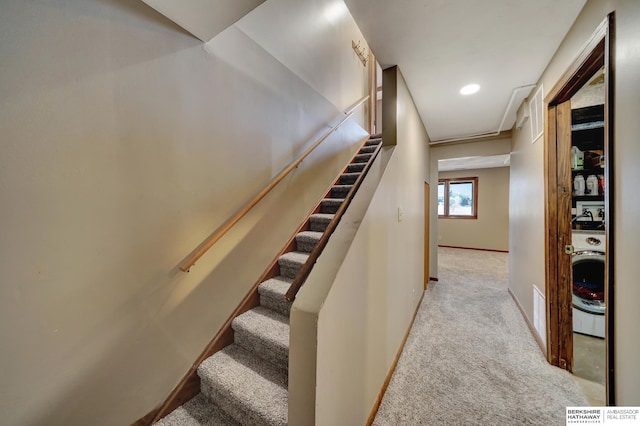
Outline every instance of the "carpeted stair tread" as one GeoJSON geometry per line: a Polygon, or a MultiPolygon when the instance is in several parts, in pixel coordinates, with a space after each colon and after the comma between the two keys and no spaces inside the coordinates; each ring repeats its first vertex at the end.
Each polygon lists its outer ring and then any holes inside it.
{"type": "Polygon", "coordinates": [[[322,236],[324,232],[314,231],[301,231],[296,236],[296,242],[298,251],[310,253],[316,245],[322,236]]]}
{"type": "Polygon", "coordinates": [[[372,145],[368,146],[365,146],[360,149],[359,154],[362,154],[373,153],[377,147],[377,145],[372,145]]]}
{"type": "Polygon", "coordinates": [[[346,172],[351,173],[358,173],[362,171],[365,167],[367,163],[351,163],[347,165],[346,172]]]}
{"type": "Polygon", "coordinates": [[[365,146],[375,146],[379,145],[382,141],[382,139],[381,138],[377,138],[375,139],[370,139],[365,142],[365,146]]]}
{"type": "Polygon", "coordinates": [[[353,163],[365,163],[369,161],[369,160],[372,156],[372,154],[358,154],[353,157],[353,163]]]}
{"type": "Polygon", "coordinates": [[[353,185],[335,185],[331,187],[330,195],[331,193],[331,198],[345,198],[352,187],[353,189],[353,185]]]}
{"type": "Polygon", "coordinates": [[[326,198],[321,201],[321,212],[324,213],[336,213],[339,208],[344,201],[344,199],[340,198],[326,198]]]}
{"type": "Polygon", "coordinates": [[[154,425],[161,426],[242,426],[238,422],[231,417],[201,393],[200,393],[186,403],[179,407],[159,421],[154,425]]]}
{"type": "Polygon", "coordinates": [[[335,215],[334,214],[316,213],[317,214],[312,214],[309,218],[310,229],[314,231],[324,232],[326,228],[335,215]]]}
{"type": "Polygon", "coordinates": [[[286,301],[285,296],[286,293],[290,287],[293,279],[277,276],[261,283],[258,288],[258,291],[260,295],[260,304],[281,314],[289,317],[291,302],[286,301]]]}
{"type": "Polygon", "coordinates": [[[236,344],[232,344],[208,358],[198,367],[198,374],[201,379],[201,392],[232,416],[235,420],[244,425],[256,425],[283,426],[287,425],[288,407],[287,376],[286,371],[248,352],[236,344]]]}
{"type": "Polygon", "coordinates": [[[360,174],[361,173],[342,173],[339,179],[339,183],[342,184],[354,184],[360,174]]]}
{"type": "Polygon", "coordinates": [[[304,264],[309,256],[309,253],[307,253],[296,251],[293,251],[282,254],[279,258],[278,261],[280,268],[280,272],[282,276],[289,278],[294,278],[300,269],[304,264]]]}
{"type": "Polygon", "coordinates": [[[233,320],[232,325],[234,332],[234,342],[247,350],[255,353],[264,359],[283,369],[288,369],[289,335],[289,328],[288,317],[262,306],[258,306],[240,315],[233,320]]]}

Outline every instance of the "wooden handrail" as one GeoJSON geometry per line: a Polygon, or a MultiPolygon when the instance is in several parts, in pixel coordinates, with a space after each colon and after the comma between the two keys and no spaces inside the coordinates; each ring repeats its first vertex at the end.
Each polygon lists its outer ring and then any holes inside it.
{"type": "Polygon", "coordinates": [[[382,146],[381,142],[376,148],[366,165],[356,180],[342,203],[327,226],[322,236],[311,252],[305,263],[300,269],[285,296],[286,300],[290,302],[294,301],[299,290],[306,280],[321,253],[327,244],[329,239],[349,205],[380,150],[382,146]]]}
{"type": "Polygon", "coordinates": [[[339,122],[326,132],[318,139],[297,158],[288,165],[277,175],[251,200],[235,214],[227,220],[179,265],[179,269],[184,272],[188,272],[191,267],[219,240],[281,181],[293,170],[318,146],[333,132],[345,122],[354,113],[355,109],[368,100],[369,96],[367,95],[354,104],[350,108],[343,112],[344,115],[339,122]]]}

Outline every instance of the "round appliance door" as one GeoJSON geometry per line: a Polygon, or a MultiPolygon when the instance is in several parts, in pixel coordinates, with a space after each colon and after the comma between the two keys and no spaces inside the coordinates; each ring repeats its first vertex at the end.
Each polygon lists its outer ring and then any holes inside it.
{"type": "Polygon", "coordinates": [[[605,290],[604,286],[605,272],[605,253],[596,251],[578,251],[573,254],[572,260],[573,282],[573,290],[572,301],[574,307],[583,311],[594,314],[604,315],[606,307],[604,298],[605,290]]]}

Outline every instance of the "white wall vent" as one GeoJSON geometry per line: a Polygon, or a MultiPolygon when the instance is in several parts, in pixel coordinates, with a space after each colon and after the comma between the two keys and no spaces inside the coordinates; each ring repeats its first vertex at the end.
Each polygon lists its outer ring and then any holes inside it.
{"type": "Polygon", "coordinates": [[[529,113],[531,121],[531,129],[532,143],[534,143],[542,136],[544,127],[543,97],[543,85],[541,84],[539,88],[535,93],[531,99],[529,103],[529,113]]]}

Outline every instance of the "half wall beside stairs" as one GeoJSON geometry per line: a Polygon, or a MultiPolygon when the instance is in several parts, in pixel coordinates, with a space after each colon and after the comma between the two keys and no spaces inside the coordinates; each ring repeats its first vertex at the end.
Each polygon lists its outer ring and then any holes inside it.
{"type": "MultiPolygon", "coordinates": [[[[407,87],[398,68],[393,67],[384,71],[383,80],[384,88],[383,109],[396,111],[397,125],[383,124],[384,145],[380,157],[380,169],[376,166],[352,203],[350,213],[362,208],[360,217],[344,218],[332,238],[325,255],[317,264],[291,310],[290,393],[290,424],[324,426],[365,424],[374,412],[376,402],[423,292],[424,260],[424,182],[430,182],[429,167],[430,154],[429,139],[407,87]],[[393,131],[396,145],[387,146],[387,131],[393,131]],[[374,180],[372,173],[379,173],[380,178],[373,188],[367,186],[374,180]],[[307,377],[297,374],[298,370],[314,372],[307,377]],[[339,257],[337,271],[330,263],[339,257]],[[303,352],[312,347],[317,349],[303,352]]],[[[435,262],[436,251],[432,244],[430,255],[435,262]]]]}

